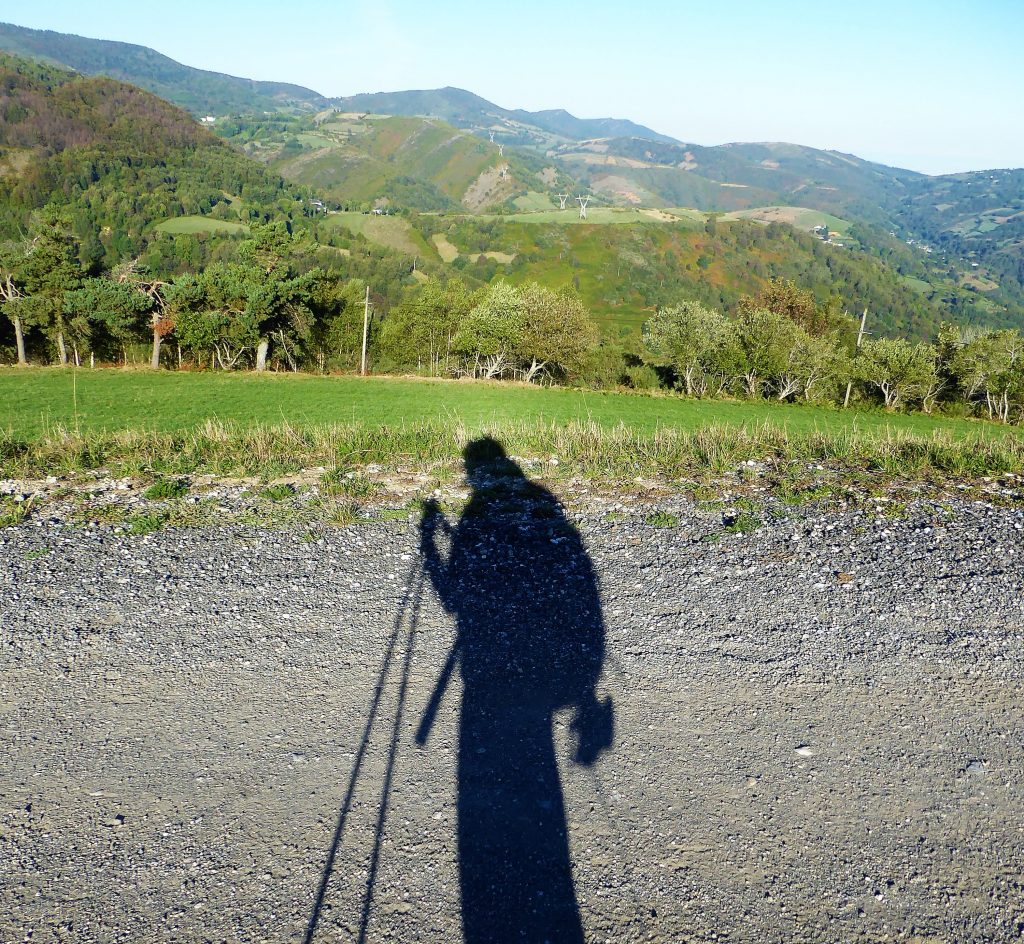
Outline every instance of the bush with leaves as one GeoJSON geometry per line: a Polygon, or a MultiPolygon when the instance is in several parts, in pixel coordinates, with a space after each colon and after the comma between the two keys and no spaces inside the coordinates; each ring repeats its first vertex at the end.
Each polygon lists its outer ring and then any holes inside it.
{"type": "Polygon", "coordinates": [[[941,382],[937,371],[936,350],[932,345],[911,342],[901,338],[866,341],[855,363],[856,374],[860,379],[880,392],[886,409],[892,411],[914,401],[919,402],[928,411],[939,391],[941,382]]]}
{"type": "Polygon", "coordinates": [[[982,402],[989,418],[1008,422],[1014,412],[1024,410],[1024,339],[1017,330],[986,331],[963,343],[950,359],[949,368],[968,402],[982,402]]]}
{"type": "Polygon", "coordinates": [[[674,369],[687,396],[699,396],[720,392],[730,382],[738,364],[739,356],[736,331],[732,322],[721,312],[693,301],[687,301],[675,306],[660,309],[643,327],[644,340],[651,351],[669,362],[674,369]]]}
{"type": "Polygon", "coordinates": [[[474,377],[494,378],[513,372],[516,366],[521,342],[527,326],[527,310],[522,294],[517,288],[505,282],[499,282],[491,287],[480,301],[463,319],[453,340],[453,348],[462,358],[462,371],[474,377]]]}

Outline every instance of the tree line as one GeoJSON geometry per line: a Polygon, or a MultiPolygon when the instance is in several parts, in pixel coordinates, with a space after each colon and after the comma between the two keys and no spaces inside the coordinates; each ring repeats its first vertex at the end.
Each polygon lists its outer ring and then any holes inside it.
{"type": "MultiPolygon", "coordinates": [[[[690,397],[732,397],[841,404],[856,400],[887,408],[970,412],[1004,422],[1020,422],[1024,413],[1024,339],[1017,330],[969,330],[944,324],[933,342],[871,337],[858,344],[858,326],[835,296],[822,304],[791,280],[772,280],[729,312],[690,299],[659,308],[644,325],[642,345],[602,338],[585,304],[571,287],[557,290],[532,282],[471,287],[459,279],[426,278],[393,307],[372,313],[367,340],[375,371],[602,386],[668,387],[690,397]]],[[[52,205],[35,215],[27,240],[0,246],[0,307],[15,342],[9,353],[22,365],[33,359],[60,363],[126,362],[142,342],[148,346],[150,367],[226,370],[356,370],[363,342],[365,283],[316,264],[321,248],[305,233],[291,231],[286,222],[254,223],[234,254],[210,261],[202,270],[158,279],[135,259],[96,275],[81,262],[79,240],[66,214],[52,205]]]]}

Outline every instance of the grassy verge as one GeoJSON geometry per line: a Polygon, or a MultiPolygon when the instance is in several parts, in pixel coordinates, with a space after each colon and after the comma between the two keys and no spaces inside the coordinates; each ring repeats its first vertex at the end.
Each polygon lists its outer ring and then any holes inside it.
{"type": "Polygon", "coordinates": [[[254,476],[267,480],[313,468],[350,469],[373,465],[399,470],[457,471],[465,443],[483,434],[500,440],[510,455],[522,457],[529,470],[550,477],[576,475],[598,480],[627,481],[640,476],[670,480],[731,471],[748,460],[816,462],[855,473],[871,472],[914,479],[953,478],[967,480],[988,475],[1024,472],[1024,440],[1015,436],[955,436],[940,429],[927,434],[887,429],[790,430],[770,424],[646,430],[588,422],[559,423],[533,419],[480,425],[432,420],[398,424],[248,425],[210,421],[192,429],[166,432],[139,430],[80,433],[57,427],[29,439],[0,433],[0,477],[27,477],[73,474],[99,468],[124,476],[212,474],[219,476],[254,476]]]}

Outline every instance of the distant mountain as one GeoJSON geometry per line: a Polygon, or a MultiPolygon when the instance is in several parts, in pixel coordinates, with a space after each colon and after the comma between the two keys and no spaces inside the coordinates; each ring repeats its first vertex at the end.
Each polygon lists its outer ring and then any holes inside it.
{"type": "Polygon", "coordinates": [[[273,111],[277,109],[320,110],[328,101],[317,92],[297,85],[251,80],[189,67],[146,47],[125,43],[94,39],[56,32],[35,30],[9,24],[0,24],[0,50],[66,67],[85,75],[104,75],[136,85],[188,110],[197,115],[273,111]]]}
{"type": "Polygon", "coordinates": [[[0,242],[22,236],[34,211],[52,202],[63,206],[82,241],[82,257],[90,267],[109,267],[143,252],[154,237],[155,226],[170,218],[203,215],[219,221],[223,230],[241,231],[252,213],[281,216],[302,211],[299,196],[280,178],[218,138],[181,109],[144,90],[104,76],[82,76],[36,60],[26,60],[0,53],[0,222],[0,242]]]}
{"type": "Polygon", "coordinates": [[[891,211],[911,193],[910,185],[928,179],[923,175],[870,162],[848,154],[783,143],[740,143],[708,147],[692,144],[652,142],[633,137],[566,143],[550,150],[553,157],[576,168],[577,175],[595,190],[614,202],[637,203],[654,206],[691,206],[705,210],[734,210],[769,204],[793,204],[840,215],[851,214],[880,225],[891,224],[891,211]]]}
{"type": "Polygon", "coordinates": [[[335,99],[334,104],[343,111],[397,115],[438,117],[458,127],[476,130],[494,130],[502,135],[501,140],[515,139],[516,143],[528,143],[531,137],[542,139],[551,136],[573,141],[607,137],[636,137],[658,142],[677,143],[675,139],[625,119],[580,119],[561,109],[532,112],[520,109],[506,109],[463,89],[447,87],[440,89],[361,94],[335,99]]]}
{"type": "MultiPolygon", "coordinates": [[[[906,283],[969,321],[976,313],[992,321],[1018,315],[1024,305],[1024,170],[990,171],[932,177],[863,160],[853,155],[784,143],[736,143],[712,147],[683,142],[625,119],[580,119],[563,110],[505,109],[469,91],[453,88],[363,94],[333,99],[297,85],[256,81],[190,68],[145,47],[0,24],[0,50],[63,66],[86,75],[105,75],[135,84],[199,115],[254,117],[217,122],[217,132],[291,180],[337,202],[364,205],[386,200],[394,207],[434,211],[546,210],[555,192],[592,192],[596,203],[657,208],[693,208],[771,222],[822,219],[792,211],[806,210],[839,218],[847,249],[856,246],[895,263],[906,283]]],[[[18,165],[11,155],[0,154],[0,184],[18,165]]],[[[171,209],[167,215],[209,211],[218,199],[212,195],[196,210],[171,209]]],[[[238,196],[239,187],[224,185],[218,189],[238,196]]],[[[47,179],[56,193],[59,177],[47,179]]],[[[245,175],[257,173],[247,161],[245,175]]]]}

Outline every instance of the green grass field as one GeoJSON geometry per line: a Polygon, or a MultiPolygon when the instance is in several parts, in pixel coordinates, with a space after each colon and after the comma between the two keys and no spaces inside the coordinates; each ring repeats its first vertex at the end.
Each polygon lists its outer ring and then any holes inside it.
{"type": "Polygon", "coordinates": [[[406,218],[395,215],[379,216],[353,211],[333,212],[326,217],[324,225],[334,228],[343,228],[354,234],[362,234],[368,241],[412,255],[434,257],[438,254],[435,248],[427,244],[418,231],[414,230],[406,218]]]}
{"type": "Polygon", "coordinates": [[[58,426],[90,432],[136,429],[163,432],[191,429],[211,419],[248,425],[285,423],[296,426],[357,422],[372,425],[397,425],[441,419],[476,427],[505,422],[543,420],[552,422],[591,421],[607,428],[621,424],[640,433],[662,428],[695,429],[710,425],[739,427],[769,424],[795,432],[904,432],[928,435],[938,430],[954,436],[1022,437],[1022,430],[977,421],[862,411],[727,401],[697,401],[667,396],[648,396],[494,383],[275,374],[146,372],[110,369],[0,368],[0,430],[19,440],[30,440],[58,426]]]}
{"type": "Polygon", "coordinates": [[[539,224],[544,223],[555,223],[569,225],[589,224],[594,225],[627,224],[661,222],[666,223],[695,223],[694,211],[657,210],[653,209],[592,206],[588,207],[586,220],[579,219],[579,204],[570,204],[564,211],[559,209],[541,210],[502,215],[488,214],[481,214],[479,218],[539,224]]]}
{"type": "Polygon", "coordinates": [[[520,211],[525,212],[544,211],[554,209],[554,204],[551,198],[548,194],[534,191],[531,191],[526,194],[515,198],[514,204],[520,211]]]}
{"type": "Polygon", "coordinates": [[[902,282],[921,294],[927,294],[933,291],[934,287],[929,283],[920,279],[910,276],[898,276],[902,282]]]}
{"type": "Polygon", "coordinates": [[[731,212],[723,215],[723,220],[748,219],[764,222],[780,222],[787,223],[801,230],[810,231],[816,226],[828,226],[830,231],[837,232],[844,237],[848,235],[850,225],[848,221],[824,212],[802,207],[776,206],[766,206],[731,212]]]}
{"type": "Polygon", "coordinates": [[[241,223],[220,220],[209,217],[195,216],[184,216],[166,220],[155,227],[157,231],[174,235],[182,234],[209,233],[242,233],[248,231],[248,227],[241,223]]]}

